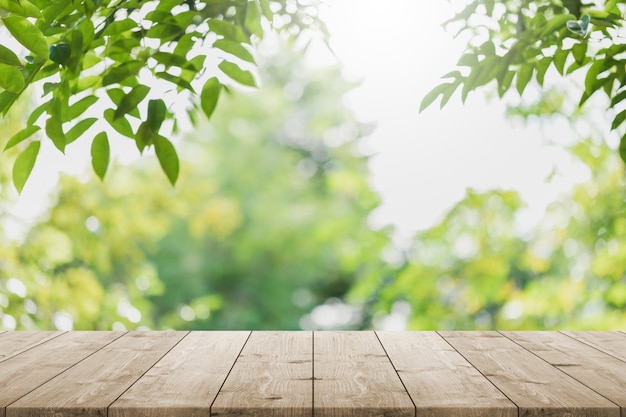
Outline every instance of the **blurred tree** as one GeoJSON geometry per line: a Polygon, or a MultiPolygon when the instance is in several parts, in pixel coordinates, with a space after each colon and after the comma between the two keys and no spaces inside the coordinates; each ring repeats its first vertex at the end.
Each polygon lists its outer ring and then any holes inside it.
{"type": "Polygon", "coordinates": [[[342,105],[342,97],[352,86],[342,79],[338,67],[311,69],[304,53],[295,54],[281,44],[276,55],[258,58],[265,83],[256,93],[223,97],[212,123],[203,123],[187,138],[180,171],[186,180],[175,189],[167,189],[154,179],[157,171],[140,163],[117,168],[106,182],[64,177],[47,220],[33,227],[20,245],[5,246],[3,258],[11,260],[0,272],[0,295],[5,316],[15,318],[18,328],[51,328],[69,323],[80,329],[148,326],[152,328],[298,329],[300,317],[330,297],[342,297],[354,282],[383,275],[386,267],[379,254],[388,243],[387,231],[370,231],[366,217],[380,202],[367,183],[367,158],[357,153],[358,140],[369,131],[342,105]]]}
{"type": "Polygon", "coordinates": [[[567,328],[620,329],[626,324],[626,237],[624,168],[615,153],[605,145],[586,140],[575,145],[571,150],[592,172],[590,180],[577,186],[550,206],[543,221],[526,237],[517,232],[516,219],[523,205],[518,195],[511,191],[468,192],[465,198],[449,211],[440,223],[416,235],[407,261],[383,287],[363,281],[353,288],[350,297],[353,302],[361,302],[369,295],[376,294],[371,316],[380,317],[390,313],[397,302],[407,302],[411,308],[407,327],[414,329],[532,329],[567,328]]]}

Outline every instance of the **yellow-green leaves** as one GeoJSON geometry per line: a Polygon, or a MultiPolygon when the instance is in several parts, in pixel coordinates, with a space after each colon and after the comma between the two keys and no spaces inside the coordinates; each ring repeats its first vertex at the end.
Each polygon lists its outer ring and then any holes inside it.
{"type": "Polygon", "coordinates": [[[100,132],[92,141],[91,149],[92,165],[94,171],[99,178],[103,180],[109,164],[110,154],[110,148],[108,138],[106,132],[100,132]]]}
{"type": "Polygon", "coordinates": [[[238,58],[251,63],[255,63],[254,58],[250,52],[240,43],[226,39],[219,39],[213,43],[213,47],[220,49],[238,58]]]}
{"type": "Polygon", "coordinates": [[[248,30],[259,38],[263,38],[263,29],[261,23],[262,12],[257,0],[249,0],[247,4],[246,14],[245,19],[245,25],[248,30]]]}
{"type": "Polygon", "coordinates": [[[171,184],[175,185],[177,179],[179,174],[179,162],[177,154],[171,142],[164,137],[159,135],[154,140],[155,151],[159,162],[163,170],[171,184]]]}
{"type": "Polygon", "coordinates": [[[25,18],[14,14],[12,14],[2,19],[6,28],[17,41],[32,52],[43,58],[48,58],[48,45],[44,36],[40,29],[25,18]]]}
{"type": "Polygon", "coordinates": [[[40,148],[40,141],[36,141],[29,144],[27,148],[23,152],[19,154],[15,161],[12,172],[14,185],[20,194],[34,167],[40,148]]]}
{"type": "Polygon", "coordinates": [[[150,88],[144,85],[137,85],[127,94],[123,97],[114,113],[114,119],[119,119],[119,118],[137,108],[138,104],[146,97],[150,90],[150,88]]]}
{"type": "Polygon", "coordinates": [[[246,70],[241,69],[238,65],[227,61],[222,61],[218,66],[222,71],[232,79],[243,85],[251,87],[257,87],[256,82],[251,72],[246,70]]]}
{"type": "MultiPolygon", "coordinates": [[[[3,146],[12,147],[30,138],[38,129],[42,130],[41,140],[51,140],[57,149],[64,152],[67,145],[88,135],[100,115],[94,114],[96,101],[107,93],[113,104],[103,112],[104,121],[118,133],[135,141],[140,151],[152,145],[158,146],[161,162],[171,182],[176,178],[173,160],[174,148],[164,139],[159,139],[164,121],[174,118],[173,106],[167,100],[176,100],[178,94],[190,99],[201,106],[186,106],[191,122],[196,123],[199,107],[208,117],[213,114],[222,88],[227,79],[247,87],[257,87],[252,37],[262,38],[267,22],[270,28],[274,15],[297,16],[288,26],[290,31],[320,24],[315,13],[303,11],[272,11],[268,0],[238,0],[229,5],[218,2],[201,2],[174,0],[159,0],[151,10],[136,14],[141,1],[0,0],[0,27],[4,26],[10,39],[0,46],[0,115],[5,114],[26,91],[41,92],[42,105],[33,110],[24,128],[3,146]],[[165,95],[147,103],[152,85],[165,95]],[[218,60],[207,61],[207,56],[216,56],[218,60]],[[215,74],[201,89],[202,82],[215,74]]],[[[101,136],[92,149],[96,154],[105,140],[101,136]]],[[[105,174],[101,164],[97,175],[105,174]]],[[[175,120],[171,130],[178,130],[175,120]]]]}
{"type": "Polygon", "coordinates": [[[25,82],[24,78],[22,74],[16,67],[0,63],[0,87],[6,90],[11,92],[18,93],[22,91],[25,86],[25,82]]]}
{"type": "Polygon", "coordinates": [[[222,87],[221,84],[217,78],[213,77],[206,82],[203,87],[201,94],[201,105],[202,109],[207,117],[210,118],[216,108],[220,92],[222,87]]]}
{"type": "Polygon", "coordinates": [[[2,45],[0,45],[0,63],[4,64],[18,67],[22,65],[21,61],[19,59],[14,52],[2,45]]]}
{"type": "Polygon", "coordinates": [[[4,149],[5,150],[9,149],[27,139],[35,133],[40,130],[39,126],[30,125],[20,131],[11,137],[7,143],[4,149]]]}
{"type": "Polygon", "coordinates": [[[35,17],[33,18],[42,17],[41,12],[38,7],[37,7],[30,2],[26,0],[0,0],[0,10],[4,10],[24,17],[35,17]]]}

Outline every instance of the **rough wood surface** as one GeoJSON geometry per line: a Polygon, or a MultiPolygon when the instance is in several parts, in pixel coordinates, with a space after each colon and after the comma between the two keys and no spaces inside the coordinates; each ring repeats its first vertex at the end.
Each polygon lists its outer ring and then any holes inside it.
{"type": "Polygon", "coordinates": [[[267,332],[253,332],[250,336],[211,408],[211,416],[229,417],[250,416],[310,417],[312,400],[312,332],[267,332]]]}
{"type": "Polygon", "coordinates": [[[613,403],[570,377],[504,336],[496,332],[441,332],[442,336],[477,369],[488,378],[509,398],[519,407],[521,416],[606,417],[620,417],[620,408],[613,403]]]}
{"type": "Polygon", "coordinates": [[[397,371],[416,407],[416,416],[421,417],[480,417],[485,416],[518,417],[518,408],[440,336],[435,332],[376,332],[392,363],[397,371]]]}
{"type": "Polygon", "coordinates": [[[364,416],[415,416],[415,408],[382,346],[373,332],[314,332],[314,413],[315,417],[364,416]]]}
{"type": "Polygon", "coordinates": [[[43,416],[68,417],[107,416],[107,407],[112,403],[176,344],[187,332],[129,332],[82,361],[7,407],[6,417],[39,417],[43,416]]]}
{"type": "Polygon", "coordinates": [[[192,332],[185,337],[109,408],[108,417],[192,417],[209,416],[210,408],[250,333],[246,331],[239,332],[192,332]]]}
{"type": "Polygon", "coordinates": [[[626,361],[626,334],[622,332],[594,331],[588,331],[584,332],[580,331],[574,332],[567,331],[563,333],[584,343],[604,352],[621,360],[626,361]]]}
{"type": "Polygon", "coordinates": [[[13,331],[9,331],[0,335],[0,362],[4,361],[10,358],[53,338],[60,336],[64,332],[52,331],[21,331],[17,332],[13,331]]]}
{"type": "Polygon", "coordinates": [[[256,416],[261,417],[406,417],[510,417],[514,416],[589,417],[620,417],[626,417],[626,334],[621,332],[217,332],[18,332],[0,332],[0,417],[166,417],[256,416]]]}
{"type": "Polygon", "coordinates": [[[563,334],[555,332],[501,332],[507,337],[519,344],[544,360],[605,397],[622,408],[622,413],[626,412],[626,363],[620,360],[563,334]]]}

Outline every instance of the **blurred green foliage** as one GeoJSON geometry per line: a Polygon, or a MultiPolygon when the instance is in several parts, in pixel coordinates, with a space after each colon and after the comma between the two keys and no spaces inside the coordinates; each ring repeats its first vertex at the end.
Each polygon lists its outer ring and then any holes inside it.
{"type": "Polygon", "coordinates": [[[48,218],[31,228],[22,244],[3,241],[0,247],[0,301],[5,327],[15,320],[17,328],[51,328],[71,322],[79,329],[136,328],[140,327],[189,329],[210,328],[298,329],[301,317],[328,297],[341,297],[354,282],[378,276],[387,268],[378,255],[388,243],[387,233],[370,231],[366,217],[380,203],[376,194],[368,187],[366,158],[358,155],[356,144],[370,129],[356,121],[342,103],[342,97],[352,86],[342,79],[339,68],[309,69],[302,52],[268,57],[262,61],[264,86],[254,93],[223,97],[212,122],[200,126],[188,139],[188,153],[183,156],[180,185],[172,189],[159,180],[162,175],[152,162],[117,168],[104,183],[93,176],[86,180],[63,176],[48,218]]]}
{"type": "MultiPolygon", "coordinates": [[[[575,187],[549,207],[543,221],[532,230],[521,233],[519,223],[525,204],[515,192],[500,190],[477,192],[472,190],[434,226],[415,235],[412,245],[392,265],[384,261],[394,251],[390,229],[372,231],[366,220],[380,202],[368,183],[367,157],[358,154],[359,140],[370,132],[342,105],[342,97],[351,87],[336,68],[311,68],[302,52],[259,57],[265,85],[256,92],[222,97],[217,117],[197,129],[187,139],[177,188],[164,187],[161,173],[150,160],[116,168],[103,184],[92,174],[87,178],[63,177],[46,218],[34,225],[19,243],[0,235],[0,323],[3,328],[33,329],[59,328],[92,329],[128,328],[227,329],[296,329],[303,325],[316,327],[315,311],[354,313],[358,318],[342,321],[341,327],[369,328],[401,309],[411,329],[474,329],[623,328],[626,323],[626,232],[624,168],[614,151],[591,140],[582,141],[570,149],[590,171],[590,180],[575,187]]],[[[0,163],[0,228],[9,221],[8,166],[0,163]]],[[[15,132],[19,127],[9,119],[4,129],[15,132]]]]}
{"type": "MultiPolygon", "coordinates": [[[[417,329],[549,329],[557,328],[618,329],[626,325],[626,185],[623,165],[616,154],[605,145],[586,140],[575,145],[571,151],[591,170],[590,180],[577,186],[550,206],[542,222],[529,233],[521,233],[518,222],[524,206],[516,192],[496,190],[480,193],[471,190],[437,225],[416,235],[406,261],[400,268],[394,279],[382,286],[376,286],[377,302],[373,308],[380,316],[389,313],[397,302],[407,302],[411,307],[407,327],[417,329]]],[[[362,282],[352,289],[352,300],[360,300],[367,293],[368,282],[362,282]]]]}

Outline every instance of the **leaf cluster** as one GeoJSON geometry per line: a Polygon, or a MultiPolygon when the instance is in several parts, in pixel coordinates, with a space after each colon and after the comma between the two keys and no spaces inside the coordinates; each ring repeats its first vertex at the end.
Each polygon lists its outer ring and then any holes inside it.
{"type": "Polygon", "coordinates": [[[42,94],[40,102],[27,119],[24,128],[7,141],[4,150],[18,145],[24,149],[15,161],[13,176],[16,188],[21,191],[35,164],[42,138],[48,138],[61,153],[73,142],[84,137],[92,137],[91,156],[94,171],[102,180],[109,164],[111,135],[133,139],[140,153],[152,146],[162,168],[172,185],[177,181],[179,166],[178,156],[168,136],[168,130],[175,133],[178,129],[173,103],[164,100],[162,90],[177,97],[190,97],[192,105],[187,108],[192,122],[196,122],[196,110],[201,110],[208,118],[212,115],[222,91],[232,84],[256,88],[254,44],[269,28],[285,29],[296,36],[305,27],[321,27],[313,7],[301,8],[296,0],[54,0],[0,0],[1,22],[11,36],[5,44],[0,44],[0,114],[5,115],[19,97],[34,85],[42,94]]]}
{"type": "MultiPolygon", "coordinates": [[[[461,89],[461,98],[464,102],[470,92],[495,80],[500,98],[509,90],[516,90],[521,96],[532,80],[542,87],[547,72],[551,66],[562,76],[568,76],[576,71],[584,74],[584,86],[579,95],[579,106],[583,105],[595,92],[602,91],[610,99],[610,108],[617,110],[612,122],[612,129],[622,128],[626,117],[624,102],[626,98],[626,44],[620,34],[625,22],[623,16],[626,9],[626,1],[618,0],[583,2],[579,0],[506,1],[474,0],[445,24],[448,29],[457,28],[457,34],[471,37],[467,49],[457,62],[457,69],[443,76],[446,81],[432,89],[421,101],[420,111],[431,105],[438,97],[442,108],[457,90],[461,89]]],[[[626,162],[626,134],[621,139],[620,155],[626,162]]]]}

